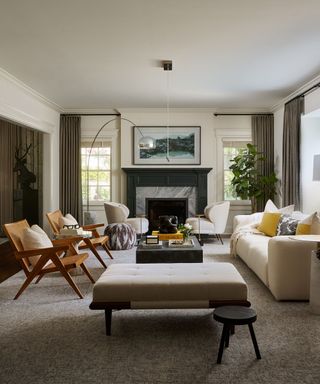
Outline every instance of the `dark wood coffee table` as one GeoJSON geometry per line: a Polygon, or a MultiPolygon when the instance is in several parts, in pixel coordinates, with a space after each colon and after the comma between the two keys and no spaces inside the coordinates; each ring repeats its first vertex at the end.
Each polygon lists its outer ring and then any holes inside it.
{"type": "Polygon", "coordinates": [[[140,245],[137,247],[136,254],[136,263],[203,263],[203,251],[196,237],[192,235],[191,239],[195,242],[193,247],[169,247],[168,241],[162,241],[162,248],[147,248],[140,245]]]}

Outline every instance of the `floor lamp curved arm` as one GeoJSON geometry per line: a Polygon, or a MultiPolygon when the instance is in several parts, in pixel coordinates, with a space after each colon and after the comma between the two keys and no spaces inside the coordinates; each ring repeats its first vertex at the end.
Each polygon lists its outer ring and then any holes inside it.
{"type": "Polygon", "coordinates": [[[90,205],[89,192],[89,167],[92,150],[96,141],[100,134],[103,129],[110,123],[114,121],[121,120],[126,121],[130,123],[134,126],[136,126],[137,125],[130,120],[126,118],[120,117],[116,117],[112,119],[103,124],[99,129],[96,134],[91,144],[87,161],[87,165],[86,169],[87,181],[86,179],[87,185],[87,194],[86,211],[89,212],[90,205]]]}

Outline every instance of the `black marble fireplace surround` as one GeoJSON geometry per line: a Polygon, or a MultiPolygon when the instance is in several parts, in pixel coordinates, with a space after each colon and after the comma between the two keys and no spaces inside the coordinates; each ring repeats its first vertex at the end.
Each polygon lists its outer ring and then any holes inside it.
{"type": "MultiPolygon", "coordinates": [[[[207,204],[207,175],[213,168],[121,168],[127,175],[127,205],[130,211],[130,217],[135,217],[136,215],[137,187],[195,187],[196,193],[196,213],[203,213],[204,209],[207,204]]],[[[168,198],[173,198],[176,196],[168,196],[168,198]]]]}

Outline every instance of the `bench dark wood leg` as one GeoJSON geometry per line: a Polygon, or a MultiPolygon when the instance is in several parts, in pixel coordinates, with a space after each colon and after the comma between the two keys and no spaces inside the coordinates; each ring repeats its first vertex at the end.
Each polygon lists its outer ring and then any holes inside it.
{"type": "Polygon", "coordinates": [[[221,338],[220,342],[219,351],[218,353],[217,364],[221,364],[222,357],[225,341],[227,332],[229,332],[228,327],[226,324],[224,324],[221,338]]]}
{"type": "Polygon", "coordinates": [[[255,335],[252,323],[250,323],[248,324],[251,336],[255,351],[257,359],[261,359],[261,357],[259,349],[255,335]]]}
{"type": "Polygon", "coordinates": [[[112,309],[105,309],[105,317],[106,331],[106,335],[109,336],[111,335],[111,331],[112,315],[112,309]]]}

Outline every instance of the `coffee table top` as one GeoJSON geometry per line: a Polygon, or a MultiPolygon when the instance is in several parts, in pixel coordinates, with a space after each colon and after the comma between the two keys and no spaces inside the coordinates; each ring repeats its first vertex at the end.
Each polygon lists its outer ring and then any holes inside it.
{"type": "MultiPolygon", "coordinates": [[[[184,245],[180,247],[176,245],[171,247],[169,245],[169,240],[162,240],[162,246],[156,247],[152,245],[148,246],[139,244],[137,248],[140,252],[143,251],[149,252],[152,251],[163,251],[167,252],[168,250],[173,251],[184,252],[187,250],[202,250],[202,248],[196,236],[191,236],[190,239],[192,239],[194,245],[189,247],[185,246],[184,245]]],[[[142,241],[145,240],[144,236],[143,238],[142,236],[142,241]]]]}

